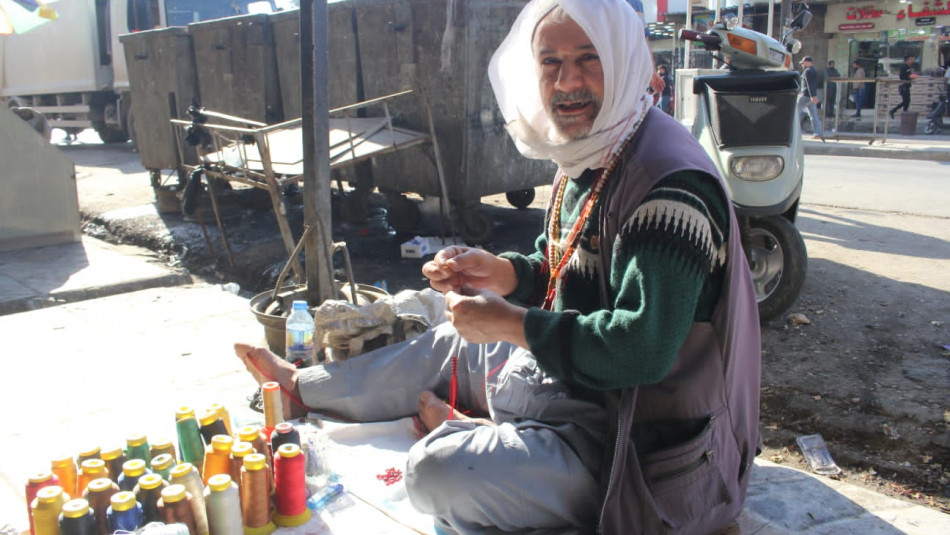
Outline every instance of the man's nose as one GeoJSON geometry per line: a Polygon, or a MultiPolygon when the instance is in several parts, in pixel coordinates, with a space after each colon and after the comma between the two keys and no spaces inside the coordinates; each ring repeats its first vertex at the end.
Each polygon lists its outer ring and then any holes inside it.
{"type": "Polygon", "coordinates": [[[556,84],[556,88],[563,92],[569,92],[579,88],[584,85],[583,75],[579,67],[570,62],[564,62],[561,66],[556,84]]]}

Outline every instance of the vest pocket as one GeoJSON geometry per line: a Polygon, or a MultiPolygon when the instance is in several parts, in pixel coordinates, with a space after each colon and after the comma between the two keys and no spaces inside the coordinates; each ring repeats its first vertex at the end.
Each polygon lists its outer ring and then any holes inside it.
{"type": "Polygon", "coordinates": [[[697,435],[679,444],[652,453],[642,458],[643,474],[654,501],[658,515],[665,525],[675,528],[687,524],[692,520],[707,513],[714,507],[731,502],[732,498],[717,465],[716,434],[718,419],[715,414],[708,416],[706,424],[697,435]]]}

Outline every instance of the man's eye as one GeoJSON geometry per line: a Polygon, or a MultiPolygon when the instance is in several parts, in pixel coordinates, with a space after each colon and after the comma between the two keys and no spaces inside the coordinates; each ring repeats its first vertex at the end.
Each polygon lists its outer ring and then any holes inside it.
{"type": "Polygon", "coordinates": [[[549,58],[543,58],[541,61],[541,65],[546,66],[555,66],[560,64],[560,61],[555,58],[547,57],[549,58]]]}
{"type": "Polygon", "coordinates": [[[581,55],[580,61],[584,62],[593,61],[599,61],[600,59],[598,55],[594,54],[586,54],[582,56],[581,55]]]}

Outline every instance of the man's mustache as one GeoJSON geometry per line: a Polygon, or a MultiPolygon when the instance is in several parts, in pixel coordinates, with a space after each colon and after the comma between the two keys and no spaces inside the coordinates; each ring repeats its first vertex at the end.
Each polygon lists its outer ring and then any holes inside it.
{"type": "Polygon", "coordinates": [[[555,91],[551,97],[550,104],[553,107],[563,103],[568,103],[580,101],[591,101],[598,105],[601,103],[590,90],[576,90],[567,93],[563,92],[555,91]]]}

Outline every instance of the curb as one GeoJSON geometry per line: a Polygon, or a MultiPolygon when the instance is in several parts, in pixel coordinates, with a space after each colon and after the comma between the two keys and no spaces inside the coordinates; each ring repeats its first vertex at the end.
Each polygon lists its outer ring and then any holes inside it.
{"type": "Polygon", "coordinates": [[[868,157],[910,160],[924,160],[950,162],[950,150],[932,150],[916,148],[892,147],[864,144],[843,144],[830,139],[824,142],[816,141],[806,141],[804,145],[804,154],[809,155],[822,155],[868,157]]]}

